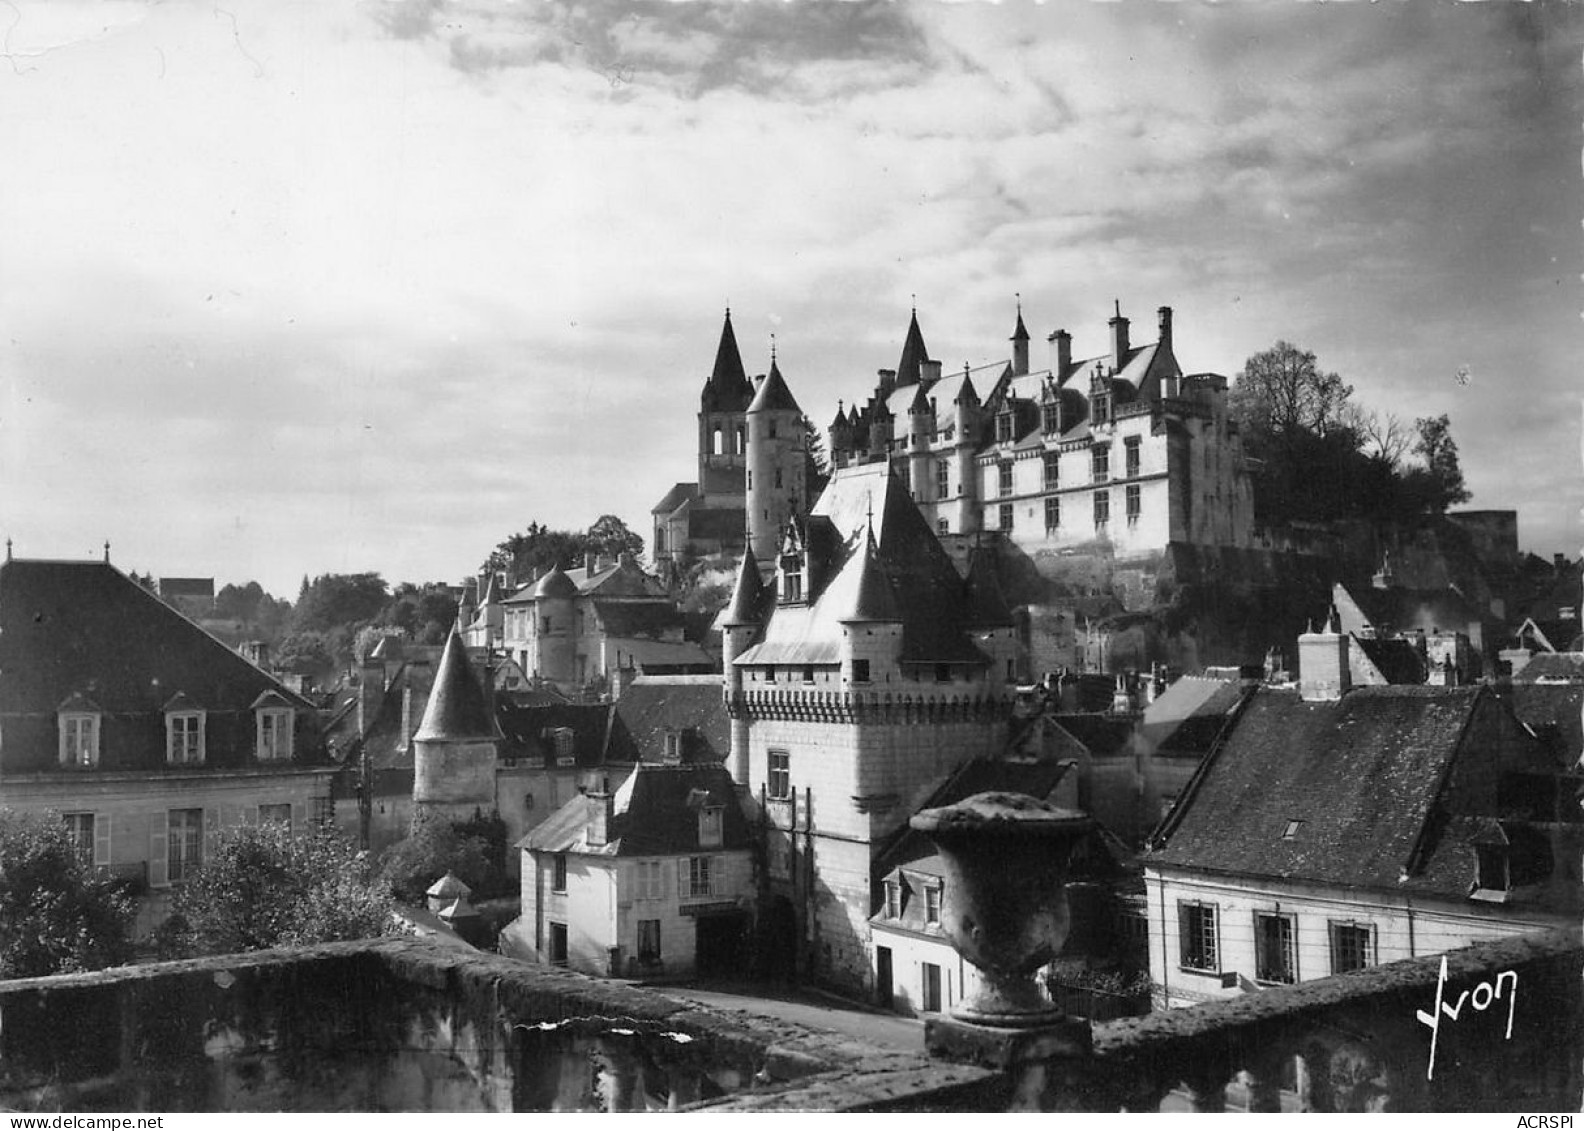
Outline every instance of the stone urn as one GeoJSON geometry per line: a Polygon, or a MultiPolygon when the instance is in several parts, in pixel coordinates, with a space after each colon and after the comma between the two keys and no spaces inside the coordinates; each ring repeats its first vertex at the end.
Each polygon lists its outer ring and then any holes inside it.
{"type": "Polygon", "coordinates": [[[910,826],[930,836],[939,849],[944,871],[942,929],[959,953],[983,973],[983,989],[954,1008],[952,1016],[979,1025],[1015,1028],[1047,1025],[1064,1016],[1034,974],[1058,954],[1070,930],[1065,886],[1069,857],[1074,845],[1095,825],[1091,817],[1022,794],[986,792],[950,806],[923,810],[911,818],[910,826]]]}

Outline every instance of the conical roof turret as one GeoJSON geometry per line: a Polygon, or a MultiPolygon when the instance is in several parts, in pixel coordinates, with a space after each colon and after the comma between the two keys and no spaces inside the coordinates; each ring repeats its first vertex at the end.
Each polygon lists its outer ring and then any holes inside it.
{"type": "Polygon", "coordinates": [[[744,369],[728,309],[726,313],[713,369],[701,392],[701,407],[706,411],[743,411],[752,399],[755,391],[744,369]]]}
{"type": "Polygon", "coordinates": [[[895,386],[900,387],[919,382],[923,364],[930,360],[919,325],[915,308],[912,313],[895,379],[895,386]]]}
{"type": "Polygon", "coordinates": [[[747,411],[751,414],[780,410],[802,413],[800,409],[781,375],[777,364],[773,360],[770,372],[760,385],[747,411]]]}
{"type": "Polygon", "coordinates": [[[454,628],[447,640],[421,724],[413,739],[418,742],[474,739],[491,740],[501,738],[501,733],[489,710],[484,689],[474,674],[460,636],[454,628]]]}
{"type": "Polygon", "coordinates": [[[720,622],[721,627],[741,627],[758,623],[764,588],[757,561],[749,548],[745,546],[744,554],[741,560],[730,601],[720,622]]]}
{"type": "Polygon", "coordinates": [[[1019,303],[1017,311],[1016,326],[1011,341],[1016,342],[1022,341],[1025,342],[1029,340],[1030,336],[1025,326],[1021,311],[1021,304],[1019,303]]]}
{"type": "Polygon", "coordinates": [[[846,600],[836,607],[837,620],[843,623],[870,622],[901,622],[903,618],[892,586],[878,560],[878,549],[871,528],[866,534],[864,547],[844,569],[844,574],[849,570],[857,570],[857,577],[847,583],[851,586],[846,600]]]}

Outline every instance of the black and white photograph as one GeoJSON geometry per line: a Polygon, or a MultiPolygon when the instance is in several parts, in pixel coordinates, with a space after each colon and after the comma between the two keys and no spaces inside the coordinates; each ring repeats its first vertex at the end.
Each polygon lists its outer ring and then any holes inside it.
{"type": "Polygon", "coordinates": [[[1487,1113],[1521,1128],[1572,1128],[1584,1101],[1584,3],[1580,0],[0,0],[0,1110],[11,1129],[185,1131],[245,1113],[1487,1113]]]}

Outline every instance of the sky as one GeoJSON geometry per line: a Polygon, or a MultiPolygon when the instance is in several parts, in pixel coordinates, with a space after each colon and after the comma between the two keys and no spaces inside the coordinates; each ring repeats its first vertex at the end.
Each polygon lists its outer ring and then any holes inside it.
{"type": "Polygon", "coordinates": [[[260,584],[289,600],[306,574],[376,571],[395,582],[462,579],[503,539],[533,522],[578,529],[611,512],[648,538],[651,505],[695,472],[696,412],[728,304],[749,374],[767,370],[771,347],[801,407],[822,427],[896,361],[914,303],[931,353],[948,369],[1005,359],[1019,299],[1041,365],[1049,332],[1068,328],[1078,357],[1103,352],[1114,302],[1153,341],[1156,307],[1173,307],[1175,351],[1187,371],[1236,374],[1248,356],[1287,339],[1345,378],[1365,406],[1406,419],[1448,413],[1475,508],[1517,509],[1525,550],[1577,554],[1584,539],[1580,140],[1584,4],[1232,3],[642,2],[227,0],[226,4],[5,0],[0,7],[0,530],[21,557],[110,557],[124,570],[260,584]]]}

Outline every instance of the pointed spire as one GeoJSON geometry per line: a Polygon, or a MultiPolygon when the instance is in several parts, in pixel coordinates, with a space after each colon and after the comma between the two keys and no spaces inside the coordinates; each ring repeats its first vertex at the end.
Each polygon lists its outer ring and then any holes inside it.
{"type": "Polygon", "coordinates": [[[924,362],[931,361],[919,327],[916,304],[912,311],[903,349],[896,372],[895,385],[900,387],[919,382],[924,362]]]}
{"type": "Polygon", "coordinates": [[[729,305],[725,317],[713,369],[701,395],[701,401],[705,410],[741,411],[752,398],[753,388],[746,375],[732,325],[729,305]]]}
{"type": "Polygon", "coordinates": [[[420,727],[414,737],[414,741],[437,741],[467,739],[495,739],[500,737],[498,726],[488,709],[485,692],[474,674],[458,631],[454,627],[447,640],[420,727]]]}
{"type": "Polygon", "coordinates": [[[722,627],[739,627],[757,624],[764,588],[757,562],[750,548],[745,545],[744,555],[739,564],[738,574],[726,612],[720,623],[722,627]]]}
{"type": "Polygon", "coordinates": [[[1014,624],[1012,613],[1001,589],[990,553],[976,546],[970,557],[968,574],[965,582],[967,601],[968,624],[975,627],[1006,627],[1014,624]]]}
{"type": "Polygon", "coordinates": [[[1016,296],[1017,300],[1017,314],[1015,330],[1011,340],[1015,342],[1020,341],[1029,341],[1029,335],[1024,323],[1021,310],[1021,297],[1020,293],[1016,296]]]}

